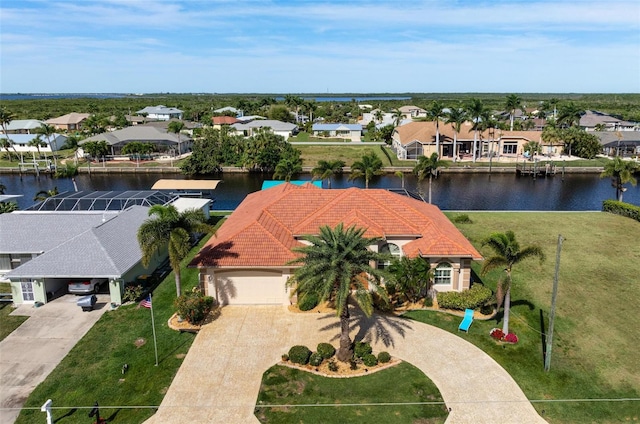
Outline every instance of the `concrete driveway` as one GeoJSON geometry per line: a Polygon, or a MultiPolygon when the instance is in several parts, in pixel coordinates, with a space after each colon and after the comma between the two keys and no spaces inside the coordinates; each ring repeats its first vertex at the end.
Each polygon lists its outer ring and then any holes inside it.
{"type": "MultiPolygon", "coordinates": [[[[292,345],[303,344],[314,349],[318,342],[330,341],[336,346],[340,323],[335,315],[315,314],[295,314],[280,306],[230,306],[223,308],[218,319],[200,331],[156,414],[148,420],[147,424],[210,423],[259,423],[253,414],[263,372],[281,359],[292,345]]],[[[434,327],[396,317],[376,316],[369,318],[358,316],[353,319],[352,337],[370,339],[376,351],[384,350],[415,365],[434,381],[451,411],[446,423],[544,423],[511,376],[491,358],[473,345],[454,335],[434,327]]]]}
{"type": "Polygon", "coordinates": [[[0,342],[0,424],[9,424],[15,422],[22,406],[35,387],[43,381],[108,308],[109,294],[100,294],[94,311],[84,312],[76,304],[78,297],[71,295],[65,295],[38,308],[28,305],[20,305],[11,315],[26,315],[31,317],[8,336],[0,342]]]}

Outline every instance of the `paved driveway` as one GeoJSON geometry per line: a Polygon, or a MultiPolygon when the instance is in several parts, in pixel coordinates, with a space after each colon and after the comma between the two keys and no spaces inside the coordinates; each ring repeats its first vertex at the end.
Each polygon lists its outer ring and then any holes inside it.
{"type": "Polygon", "coordinates": [[[109,295],[98,295],[98,302],[94,311],[84,312],[75,304],[78,298],[73,295],[65,295],[39,308],[35,308],[31,305],[21,305],[11,315],[29,315],[28,319],[0,343],[0,409],[0,424],[9,424],[15,421],[26,399],[37,385],[43,381],[108,308],[109,295]]]}
{"type": "MultiPolygon", "coordinates": [[[[335,315],[313,314],[294,314],[279,306],[230,306],[223,308],[219,318],[203,328],[196,338],[156,414],[148,420],[146,424],[211,423],[259,423],[253,413],[263,373],[295,344],[305,344],[313,349],[319,342],[330,341],[336,346],[339,324],[335,315]]],[[[395,317],[377,316],[367,319],[360,316],[354,320],[352,337],[369,336],[376,351],[384,350],[415,365],[434,381],[451,411],[447,423],[544,423],[510,375],[490,357],[473,345],[454,335],[431,326],[395,317]]]]}

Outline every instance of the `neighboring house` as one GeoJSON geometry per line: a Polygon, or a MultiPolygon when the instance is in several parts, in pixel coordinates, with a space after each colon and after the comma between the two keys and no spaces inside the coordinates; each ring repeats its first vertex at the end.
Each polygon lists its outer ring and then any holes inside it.
{"type": "Polygon", "coordinates": [[[148,119],[147,118],[143,116],[133,115],[125,115],[125,118],[129,124],[133,126],[138,125],[140,125],[146,123],[148,119]]]}
{"type": "Polygon", "coordinates": [[[604,153],[609,156],[631,156],[640,155],[640,131],[602,131],[593,133],[599,140],[603,147],[604,153]]]}
{"type": "Polygon", "coordinates": [[[192,144],[192,139],[187,135],[181,134],[179,139],[177,134],[167,132],[167,130],[161,126],[147,125],[137,125],[110,132],[102,133],[88,138],[79,142],[80,146],[90,141],[106,141],[111,150],[110,155],[120,155],[123,147],[130,142],[152,143],[158,152],[166,152],[174,150],[180,154],[189,150],[192,144]]]}
{"type": "Polygon", "coordinates": [[[147,268],[141,265],[142,254],[137,239],[137,230],[148,217],[148,207],[133,206],[119,213],[111,211],[81,212],[16,212],[0,215],[0,267],[5,274],[4,278],[10,280],[12,296],[15,304],[39,302],[43,303],[67,292],[67,286],[70,280],[84,280],[94,278],[107,279],[112,303],[121,304],[125,283],[133,281],[140,275],[151,273],[167,255],[158,255],[147,268]]]}
{"type": "Polygon", "coordinates": [[[312,129],[313,135],[317,137],[325,136],[326,137],[332,137],[348,139],[352,141],[361,141],[362,131],[362,125],[358,124],[346,124],[338,123],[336,124],[313,124],[312,129]]]}
{"type": "MultiPolygon", "coordinates": [[[[429,261],[435,273],[435,291],[461,291],[471,286],[471,261],[483,259],[481,255],[436,206],[385,190],[356,188],[324,190],[310,184],[299,186],[286,183],[267,189],[249,194],[195,257],[190,266],[199,268],[201,286],[205,293],[214,297],[222,304],[287,304],[291,302],[292,288],[287,287],[287,281],[297,266],[289,263],[298,257],[293,249],[304,245],[303,236],[319,234],[319,227],[326,225],[332,228],[342,222],[346,227],[355,226],[366,229],[365,237],[382,237],[381,242],[371,246],[372,250],[389,253],[397,257],[422,257],[429,261]]],[[[377,267],[385,267],[389,263],[379,263],[377,267]]]]}
{"type": "Polygon", "coordinates": [[[422,118],[426,118],[427,114],[427,111],[423,109],[416,106],[410,105],[406,105],[397,109],[402,113],[404,119],[422,118]]]}
{"type": "Polygon", "coordinates": [[[605,113],[588,110],[580,118],[579,126],[587,131],[640,131],[640,124],[619,119],[605,113]]]}
{"type": "MultiPolygon", "coordinates": [[[[45,123],[38,120],[32,119],[27,120],[13,120],[8,123],[6,130],[6,134],[35,134],[35,131],[41,127],[45,123]]],[[[0,133],[4,133],[4,129],[0,126],[0,133]]]]}
{"type": "MultiPolygon", "coordinates": [[[[487,157],[491,151],[494,156],[516,157],[523,154],[523,146],[530,141],[540,142],[543,146],[543,154],[557,155],[562,153],[562,144],[546,145],[542,140],[542,131],[505,131],[499,130],[489,131],[478,131],[478,138],[477,147],[481,157],[487,157]]],[[[412,122],[396,128],[392,135],[392,146],[399,159],[418,159],[421,155],[429,156],[436,151],[436,123],[432,121],[426,122],[412,122]]],[[[470,122],[466,122],[462,126],[460,131],[457,135],[456,154],[458,158],[463,159],[472,157],[474,133],[470,122]]],[[[440,157],[445,159],[454,157],[453,146],[454,132],[451,125],[440,122],[439,129],[440,157]]]]}
{"type": "Polygon", "coordinates": [[[395,118],[394,118],[392,113],[383,112],[382,120],[378,120],[376,117],[378,109],[374,109],[367,113],[362,113],[362,119],[359,120],[358,123],[365,127],[371,122],[375,123],[376,127],[380,128],[389,125],[394,125],[395,118]]]}
{"type": "Polygon", "coordinates": [[[275,120],[254,120],[249,122],[232,124],[230,128],[240,135],[247,137],[253,136],[259,129],[268,129],[276,135],[281,135],[285,140],[298,133],[298,126],[294,124],[275,120]]]}
{"type": "Polygon", "coordinates": [[[213,128],[218,129],[219,129],[224,125],[230,125],[235,124],[241,122],[237,118],[229,116],[223,115],[221,116],[214,116],[210,119],[212,119],[212,124],[213,128]]]}
{"type": "Polygon", "coordinates": [[[39,149],[37,147],[27,145],[38,136],[35,134],[28,134],[20,133],[18,134],[0,134],[0,139],[4,139],[9,138],[13,144],[11,151],[14,150],[19,153],[36,153],[39,151],[43,153],[51,153],[60,150],[67,140],[67,136],[60,134],[53,134],[49,137],[43,136],[39,136],[43,144],[39,149]]]}
{"type": "Polygon", "coordinates": [[[146,114],[146,118],[162,121],[167,121],[173,118],[181,120],[183,117],[183,111],[176,108],[171,107],[167,107],[163,105],[156,106],[148,106],[143,109],[136,112],[138,115],[142,115],[146,114]]]}
{"type": "Polygon", "coordinates": [[[229,107],[225,107],[214,110],[213,113],[219,114],[232,113],[238,118],[243,117],[245,113],[241,110],[228,106],[229,107]]]}
{"type": "Polygon", "coordinates": [[[71,131],[82,129],[82,125],[85,120],[91,116],[87,113],[76,113],[74,112],[55,118],[50,119],[44,122],[48,124],[53,126],[57,129],[71,131]]]}

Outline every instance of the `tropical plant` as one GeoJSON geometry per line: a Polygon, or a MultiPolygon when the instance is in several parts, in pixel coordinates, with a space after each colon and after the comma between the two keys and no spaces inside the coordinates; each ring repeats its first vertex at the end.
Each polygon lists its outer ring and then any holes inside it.
{"type": "Polygon", "coordinates": [[[433,272],[428,261],[421,257],[410,258],[403,256],[399,258],[394,259],[387,269],[389,275],[385,280],[385,285],[394,284],[393,291],[398,294],[404,296],[406,301],[416,303],[422,298],[426,296],[433,280],[433,272]]]}
{"type": "Polygon", "coordinates": [[[275,172],[273,175],[273,179],[283,179],[287,182],[291,181],[293,176],[302,172],[301,159],[282,158],[278,163],[275,168],[275,172]]]}
{"type": "Polygon", "coordinates": [[[425,156],[421,156],[416,164],[413,169],[413,173],[418,177],[418,183],[422,182],[427,176],[429,177],[428,194],[428,202],[431,203],[432,199],[432,177],[438,175],[438,168],[447,166],[446,162],[439,160],[438,154],[434,152],[429,157],[425,156]]]}
{"type": "Polygon", "coordinates": [[[506,97],[505,106],[509,112],[510,120],[510,131],[514,131],[514,123],[515,111],[520,108],[522,108],[522,99],[515,94],[511,94],[506,97]]]}
{"type": "Polygon", "coordinates": [[[37,135],[31,140],[27,143],[27,146],[32,147],[36,147],[38,154],[39,159],[41,157],[41,153],[40,148],[43,148],[47,146],[47,145],[42,139],[40,134],[37,135]]]}
{"type": "Polygon", "coordinates": [[[435,121],[436,125],[436,151],[439,157],[441,153],[440,148],[440,141],[439,124],[440,120],[446,117],[446,113],[444,111],[444,107],[440,101],[434,100],[427,111],[427,119],[430,121],[435,121]]]}
{"type": "Polygon", "coordinates": [[[382,123],[382,122],[384,118],[384,113],[381,109],[377,108],[373,115],[375,120],[379,122],[377,123],[382,123]]]}
{"type": "Polygon", "coordinates": [[[167,131],[176,134],[176,135],[178,139],[178,155],[182,155],[181,140],[181,132],[185,127],[185,126],[184,122],[180,121],[171,121],[167,127],[167,131]]]}
{"type": "Polygon", "coordinates": [[[540,247],[536,245],[528,246],[521,249],[514,232],[509,230],[504,233],[497,232],[492,234],[482,242],[483,246],[489,246],[493,251],[493,255],[485,259],[480,272],[482,276],[491,270],[499,268],[503,268],[507,276],[499,280],[496,293],[498,304],[498,310],[504,302],[504,307],[503,330],[504,334],[509,333],[509,317],[511,297],[512,273],[513,266],[530,257],[538,257],[541,262],[545,260],[545,255],[540,247]]]}
{"type": "Polygon", "coordinates": [[[57,162],[56,155],[54,147],[51,142],[51,137],[55,135],[57,130],[54,126],[49,124],[43,123],[40,127],[35,130],[36,134],[42,135],[42,136],[46,137],[49,148],[51,149],[56,169],[57,169],[57,162]]]}
{"type": "Polygon", "coordinates": [[[341,160],[319,160],[316,167],[315,166],[312,170],[313,179],[327,180],[328,188],[331,188],[331,177],[334,175],[343,173],[343,167],[345,166],[345,162],[341,160]]]}
{"type": "Polygon", "coordinates": [[[16,202],[0,202],[0,214],[6,213],[10,213],[16,210],[18,210],[18,206],[16,202]]]}
{"type": "Polygon", "coordinates": [[[364,236],[366,230],[352,226],[345,230],[342,223],[333,228],[322,226],[319,234],[303,237],[311,244],[294,249],[301,256],[290,264],[300,264],[289,281],[289,285],[295,285],[295,291],[300,295],[310,292],[318,293],[321,301],[331,301],[335,306],[337,315],[340,319],[341,332],[337,359],[347,363],[353,356],[352,343],[349,333],[349,321],[350,315],[348,302],[353,290],[354,298],[364,313],[368,316],[373,312],[372,290],[382,294],[377,283],[382,276],[382,271],[371,266],[386,257],[382,254],[370,250],[369,246],[378,242],[379,238],[368,238],[364,236]]]}
{"type": "Polygon", "coordinates": [[[353,163],[351,167],[351,173],[348,180],[352,180],[360,178],[365,178],[365,189],[368,189],[369,181],[375,176],[384,174],[382,160],[373,152],[368,152],[360,160],[353,163]]]}
{"type": "Polygon", "coordinates": [[[35,201],[42,201],[50,197],[57,196],[59,192],[56,185],[53,189],[47,190],[41,190],[36,193],[33,199],[35,201]]]}
{"type": "Polygon", "coordinates": [[[211,310],[214,303],[213,297],[204,295],[196,286],[194,289],[176,298],[174,302],[178,315],[186,320],[191,324],[198,324],[204,320],[211,310]]]}
{"type": "Polygon", "coordinates": [[[558,113],[557,123],[561,125],[567,127],[579,127],[580,118],[584,114],[584,110],[572,102],[568,102],[561,105],[558,113]]]}
{"type": "Polygon", "coordinates": [[[612,178],[612,185],[616,190],[616,199],[622,203],[623,198],[623,194],[626,189],[623,184],[629,183],[633,186],[636,186],[637,181],[633,174],[636,172],[640,171],[640,166],[635,162],[630,160],[626,161],[619,157],[616,157],[604,165],[604,169],[600,176],[601,178],[610,177],[612,178]]]}
{"type": "Polygon", "coordinates": [[[398,126],[401,124],[403,116],[402,112],[398,109],[394,109],[393,111],[392,109],[393,126],[397,127],[398,126]]]}
{"type": "Polygon", "coordinates": [[[146,268],[155,254],[168,246],[169,261],[175,276],[177,298],[181,295],[181,282],[180,263],[188,254],[192,246],[191,235],[195,233],[206,233],[213,232],[213,228],[206,223],[206,219],[202,210],[192,209],[180,212],[172,205],[165,206],[161,205],[154,205],[149,210],[149,218],[144,221],[138,230],[137,237],[142,253],[142,263],[146,268]]]}
{"type": "MultiPolygon", "coordinates": [[[[11,153],[9,149],[13,147],[15,153],[15,148],[12,141],[9,137],[7,130],[7,126],[15,119],[15,115],[10,111],[4,107],[0,107],[0,124],[2,128],[5,138],[0,139],[0,148],[5,149],[9,158],[9,161],[12,161],[11,157],[11,153]]],[[[17,152],[16,153],[16,157],[18,157],[17,152]]]]}
{"type": "Polygon", "coordinates": [[[109,152],[109,148],[107,142],[103,140],[99,141],[89,141],[83,144],[82,147],[85,152],[89,154],[92,158],[103,157],[109,152]]]}
{"type": "Polygon", "coordinates": [[[540,154],[542,150],[542,147],[540,143],[532,140],[527,142],[523,145],[523,150],[524,152],[528,152],[530,156],[530,160],[533,160],[535,154],[540,154]]]}
{"type": "Polygon", "coordinates": [[[448,111],[445,118],[445,123],[450,124],[454,131],[453,148],[453,161],[456,162],[458,158],[457,137],[461,129],[462,124],[466,121],[467,115],[464,109],[460,108],[453,108],[448,111]]]}
{"type": "Polygon", "coordinates": [[[485,107],[481,100],[476,98],[471,98],[466,108],[467,115],[471,120],[473,124],[474,135],[473,148],[473,161],[475,164],[477,155],[478,132],[480,128],[481,124],[481,118],[485,110],[485,107]]]}

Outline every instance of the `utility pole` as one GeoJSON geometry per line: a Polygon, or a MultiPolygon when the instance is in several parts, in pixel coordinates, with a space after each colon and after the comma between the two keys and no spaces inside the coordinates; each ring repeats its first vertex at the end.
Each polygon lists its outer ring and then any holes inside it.
{"type": "Polygon", "coordinates": [[[555,271],[552,295],[551,308],[549,322],[549,329],[548,333],[544,368],[547,373],[550,369],[552,343],[554,327],[556,304],[558,285],[558,281],[560,262],[562,244],[564,240],[563,236],[559,233],[558,239],[556,259],[555,271]]]}

